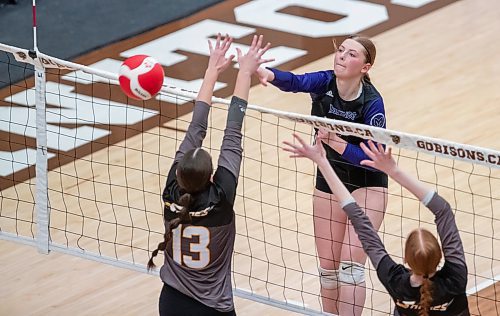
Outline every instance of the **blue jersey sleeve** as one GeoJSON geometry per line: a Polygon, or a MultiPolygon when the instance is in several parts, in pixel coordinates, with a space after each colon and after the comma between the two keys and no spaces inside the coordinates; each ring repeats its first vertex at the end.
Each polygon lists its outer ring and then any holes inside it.
{"type": "MultiPolygon", "coordinates": [[[[383,102],[384,101],[380,98],[373,101],[373,103],[364,114],[364,118],[363,123],[375,127],[386,128],[386,124],[385,111],[383,102]]],[[[361,160],[369,160],[369,158],[358,145],[348,143],[346,148],[342,156],[346,160],[356,165],[360,165],[361,160]]],[[[367,139],[362,141],[367,145],[367,139]]]]}
{"type": "Polygon", "coordinates": [[[323,71],[301,74],[303,75],[297,75],[290,72],[281,71],[273,68],[267,68],[274,73],[275,79],[269,82],[280,89],[280,90],[288,92],[304,92],[309,93],[322,94],[327,92],[329,83],[333,76],[331,71],[323,71]]]}

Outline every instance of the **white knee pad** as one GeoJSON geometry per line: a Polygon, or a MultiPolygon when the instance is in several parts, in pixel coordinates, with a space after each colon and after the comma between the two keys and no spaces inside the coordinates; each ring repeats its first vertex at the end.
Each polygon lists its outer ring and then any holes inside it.
{"type": "Polygon", "coordinates": [[[331,290],[333,289],[337,289],[339,286],[339,270],[331,270],[323,269],[322,267],[318,267],[319,274],[320,278],[320,283],[322,288],[331,290]]]}
{"type": "Polygon", "coordinates": [[[346,261],[341,261],[339,268],[339,280],[342,284],[353,285],[358,285],[365,282],[365,274],[364,269],[365,271],[364,265],[356,262],[346,261]]]}

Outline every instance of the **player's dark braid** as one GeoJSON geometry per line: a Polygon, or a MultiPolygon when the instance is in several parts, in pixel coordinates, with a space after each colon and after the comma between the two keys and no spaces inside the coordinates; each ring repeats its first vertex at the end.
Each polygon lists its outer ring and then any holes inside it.
{"type": "MultiPolygon", "coordinates": [[[[202,148],[194,148],[186,152],[178,163],[177,168],[177,181],[183,193],[177,202],[182,208],[177,217],[167,222],[164,235],[164,241],[159,243],[157,249],[152,252],[152,256],[148,262],[148,270],[152,269],[155,265],[152,259],[157,255],[159,251],[165,251],[168,243],[172,237],[172,230],[178,227],[179,224],[184,224],[191,223],[191,217],[189,213],[189,209],[193,202],[193,194],[200,192],[206,188],[209,183],[213,170],[211,158],[210,154],[202,148]]],[[[163,212],[171,212],[166,207],[163,212]]]]}
{"type": "Polygon", "coordinates": [[[152,253],[152,255],[147,264],[147,269],[150,270],[156,266],[154,263],[153,258],[156,257],[159,251],[165,251],[168,243],[172,237],[172,230],[178,227],[179,224],[189,224],[192,220],[191,216],[189,212],[189,208],[193,202],[193,198],[191,194],[185,192],[180,198],[178,204],[182,206],[182,208],[177,217],[167,222],[163,242],[160,242],[157,247],[152,253]]]}
{"type": "Polygon", "coordinates": [[[432,281],[427,277],[429,276],[424,276],[424,279],[422,284],[420,288],[420,302],[419,304],[421,308],[419,312],[419,316],[428,316],[429,314],[429,309],[431,305],[432,301],[432,281]]]}

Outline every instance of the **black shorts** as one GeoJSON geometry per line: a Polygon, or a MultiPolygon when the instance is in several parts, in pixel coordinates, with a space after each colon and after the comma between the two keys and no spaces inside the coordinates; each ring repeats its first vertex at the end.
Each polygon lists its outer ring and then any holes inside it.
{"type": "Polygon", "coordinates": [[[229,312],[220,312],[178,291],[172,287],[164,283],[159,300],[159,312],[160,316],[213,316],[220,315],[235,316],[236,314],[234,310],[229,312]]]}
{"type": "MultiPolygon", "coordinates": [[[[369,170],[358,166],[353,165],[345,161],[335,160],[330,160],[330,163],[335,171],[350,193],[360,188],[371,187],[379,187],[388,188],[388,176],[382,172],[369,170]]],[[[320,191],[331,194],[332,192],[326,181],[318,168],[315,187],[320,191]]]]}

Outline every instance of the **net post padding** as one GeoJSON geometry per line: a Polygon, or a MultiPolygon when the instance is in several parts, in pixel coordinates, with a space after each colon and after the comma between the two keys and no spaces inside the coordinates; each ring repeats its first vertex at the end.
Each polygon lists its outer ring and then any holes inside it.
{"type": "Polygon", "coordinates": [[[49,224],[48,201],[48,159],[47,136],[46,105],[45,99],[46,83],[46,78],[45,69],[39,61],[35,61],[35,86],[36,90],[35,94],[36,114],[36,199],[37,229],[37,246],[39,253],[48,254],[49,250],[49,224]]]}

